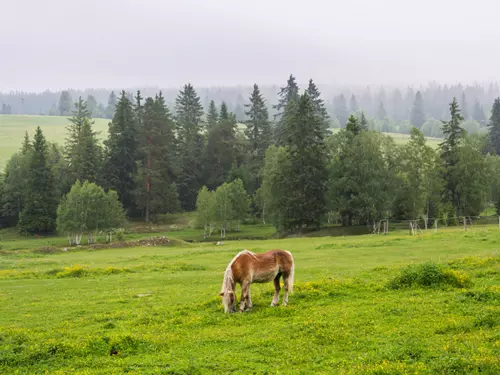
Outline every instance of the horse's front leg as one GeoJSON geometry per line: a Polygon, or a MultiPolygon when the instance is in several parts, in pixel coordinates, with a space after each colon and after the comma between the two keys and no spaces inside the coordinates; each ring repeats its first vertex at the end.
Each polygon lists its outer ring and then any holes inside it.
{"type": "Polygon", "coordinates": [[[274,296],[271,305],[272,307],[277,305],[279,300],[280,286],[280,274],[279,274],[275,277],[274,282],[274,288],[275,286],[274,296]]]}
{"type": "Polygon", "coordinates": [[[246,303],[247,307],[247,311],[248,310],[252,309],[253,305],[251,301],[250,292],[250,286],[251,284],[249,283],[248,287],[246,303]]]}
{"type": "Polygon", "coordinates": [[[240,301],[240,312],[244,312],[245,308],[245,304],[247,300],[248,299],[250,282],[249,281],[245,281],[241,283],[242,291],[240,301]]]}

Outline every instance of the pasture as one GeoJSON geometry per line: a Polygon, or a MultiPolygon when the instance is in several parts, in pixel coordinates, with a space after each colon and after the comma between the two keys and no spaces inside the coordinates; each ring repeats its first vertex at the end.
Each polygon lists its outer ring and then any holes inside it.
{"type": "MultiPolygon", "coordinates": [[[[48,141],[63,145],[66,135],[66,127],[68,124],[68,117],[64,116],[45,116],[23,115],[0,115],[0,172],[4,168],[7,161],[13,153],[19,150],[26,130],[31,136],[38,125],[40,126],[48,141]]],[[[107,136],[108,124],[110,120],[97,118],[92,120],[95,122],[94,126],[94,130],[99,133],[99,137],[102,141],[107,136]]],[[[393,138],[397,144],[405,144],[408,140],[410,135],[395,133],[385,133],[393,138]]],[[[441,140],[428,138],[428,144],[436,148],[438,144],[441,140]]],[[[239,124],[240,129],[244,128],[244,124],[239,124]]]]}
{"type": "MultiPolygon", "coordinates": [[[[5,164],[12,154],[19,150],[26,131],[32,136],[37,126],[40,126],[48,141],[63,145],[66,135],[66,127],[69,122],[67,116],[42,116],[20,115],[0,115],[0,172],[5,166],[5,164]]],[[[99,133],[101,139],[107,136],[108,124],[110,120],[106,119],[95,119],[94,130],[99,133]]]]}
{"type": "MultiPolygon", "coordinates": [[[[226,241],[221,247],[211,243],[187,243],[177,240],[172,245],[93,250],[82,248],[64,252],[38,249],[35,240],[20,241],[25,246],[12,246],[13,239],[3,241],[0,255],[0,373],[9,374],[370,374],[500,374],[500,255],[500,232],[496,226],[473,228],[466,232],[457,227],[410,237],[406,231],[374,236],[320,237],[268,240],[226,241]],[[292,251],[295,259],[295,291],[290,297],[288,307],[270,307],[273,291],[272,283],[251,285],[253,311],[224,315],[219,294],[224,270],[230,260],[241,248],[261,253],[274,247],[292,251]],[[448,275],[453,275],[454,284],[405,285],[402,271],[408,264],[421,264],[430,261],[440,264],[448,275]]],[[[421,272],[422,280],[435,280],[432,273],[421,272]]]]}

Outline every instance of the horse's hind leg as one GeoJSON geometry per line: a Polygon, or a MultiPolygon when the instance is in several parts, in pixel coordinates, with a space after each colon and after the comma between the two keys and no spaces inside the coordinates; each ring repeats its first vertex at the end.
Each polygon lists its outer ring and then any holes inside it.
{"type": "Polygon", "coordinates": [[[274,296],[272,301],[271,306],[275,306],[277,305],[279,300],[280,286],[280,274],[279,274],[275,277],[274,282],[274,288],[275,286],[274,296]]]}

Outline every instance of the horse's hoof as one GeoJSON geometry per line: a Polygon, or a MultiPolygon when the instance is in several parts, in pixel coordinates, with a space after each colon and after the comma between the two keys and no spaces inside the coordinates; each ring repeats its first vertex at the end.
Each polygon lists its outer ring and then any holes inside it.
{"type": "Polygon", "coordinates": [[[289,304],[284,302],[283,301],[282,306],[286,306],[289,304]]]}

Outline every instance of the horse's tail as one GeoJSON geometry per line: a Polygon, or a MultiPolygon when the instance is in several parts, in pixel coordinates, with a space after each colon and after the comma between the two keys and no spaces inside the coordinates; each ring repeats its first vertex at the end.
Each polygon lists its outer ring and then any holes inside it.
{"type": "Polygon", "coordinates": [[[290,272],[288,278],[288,289],[289,293],[292,293],[293,291],[294,279],[294,259],[291,253],[292,252],[287,251],[287,252],[290,256],[291,261],[291,265],[290,272]]]}

